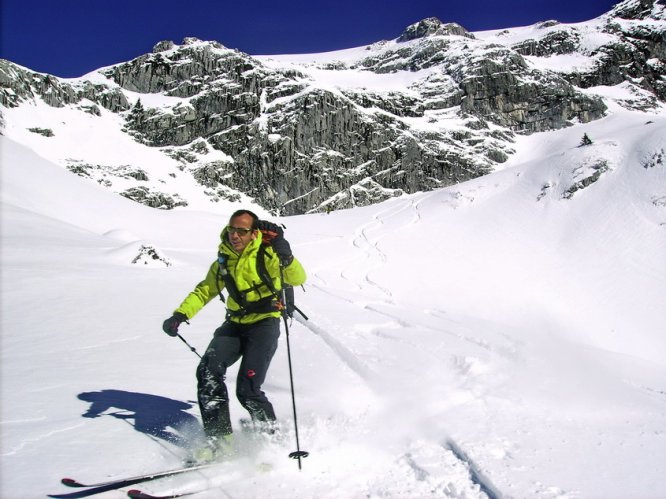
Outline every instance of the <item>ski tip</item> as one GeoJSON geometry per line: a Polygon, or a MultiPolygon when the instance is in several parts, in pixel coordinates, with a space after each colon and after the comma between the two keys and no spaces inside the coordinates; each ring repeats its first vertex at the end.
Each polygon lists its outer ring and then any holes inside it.
{"type": "Polygon", "coordinates": [[[162,495],[158,496],[152,495],[148,493],[143,492],[137,489],[132,489],[127,492],[127,496],[131,499],[163,499],[176,498],[187,495],[191,495],[193,493],[176,493],[172,495],[171,494],[162,496],[162,495]]]}
{"type": "Polygon", "coordinates": [[[79,482],[71,478],[62,478],[61,481],[61,483],[67,486],[74,487],[80,487],[81,485],[79,482]]]}

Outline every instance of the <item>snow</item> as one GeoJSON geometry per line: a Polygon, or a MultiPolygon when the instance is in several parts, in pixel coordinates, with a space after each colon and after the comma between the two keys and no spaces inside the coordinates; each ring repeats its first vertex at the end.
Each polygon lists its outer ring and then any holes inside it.
{"type": "Polygon", "coordinates": [[[365,70],[324,70],[305,67],[303,70],[313,79],[320,88],[328,89],[345,88],[353,89],[358,88],[385,93],[386,92],[397,91],[408,94],[405,90],[412,84],[420,81],[433,71],[428,70],[415,72],[410,72],[404,71],[393,74],[388,73],[382,74],[365,70]]]}
{"type": "MultiPolygon", "coordinates": [[[[290,333],[301,448],[310,452],[301,469],[286,456],[295,449],[285,334],[265,385],[287,434],[283,443],[261,444],[237,431],[238,458],[217,468],[140,485],[157,494],[213,487],[195,497],[484,497],[486,492],[509,497],[663,497],[666,493],[666,339],[664,335],[666,282],[666,116],[612,108],[608,118],[558,131],[518,137],[515,153],[501,171],[449,188],[397,198],[371,207],[281,219],[292,247],[310,275],[304,291],[297,291],[298,304],[311,319],[291,322],[290,333]],[[576,191],[571,187],[598,174],[598,180],[576,191]],[[263,473],[256,470],[257,462],[270,462],[274,468],[263,473]],[[584,132],[594,143],[578,148],[584,132]]],[[[32,133],[16,137],[26,115],[8,110],[5,117],[10,133],[1,138],[2,162],[2,407],[2,497],[12,499],[68,492],[58,481],[65,476],[94,481],[177,467],[200,431],[194,372],[198,359],[183,343],[161,333],[161,323],[204,275],[215,254],[220,231],[237,204],[220,205],[216,211],[154,210],[127,200],[50,162],[49,139],[32,133]],[[142,259],[132,265],[142,246],[150,246],[171,263],[142,259]]],[[[223,304],[215,300],[180,332],[201,353],[224,316],[223,304]]],[[[133,143],[118,134],[82,146],[83,151],[101,146],[110,163],[133,143]]],[[[35,122],[64,134],[66,129],[38,105],[35,122]]],[[[85,128],[84,118],[61,114],[69,127],[85,128]]],[[[233,421],[248,417],[233,399],[233,421]]],[[[99,494],[103,497],[125,497],[125,489],[99,494]]],[[[227,379],[233,393],[235,368],[227,379]]]]}
{"type": "Polygon", "coordinates": [[[547,57],[538,57],[524,56],[525,59],[529,61],[541,70],[549,70],[561,72],[563,71],[574,72],[578,71],[579,72],[590,70],[594,64],[594,60],[579,53],[569,54],[554,55],[547,57]]]}
{"type": "Polygon", "coordinates": [[[435,68],[417,71],[400,71],[392,73],[377,73],[364,69],[344,69],[339,67],[322,69],[326,64],[351,64],[372,56],[376,56],[390,49],[395,49],[402,44],[393,41],[364,47],[313,54],[295,54],[260,56],[252,56],[267,67],[274,69],[296,69],[310,80],[310,84],[318,88],[334,91],[338,89],[362,89],[379,93],[400,92],[409,95],[408,87],[425,79],[430,75],[439,71],[435,68]]]}
{"type": "Polygon", "coordinates": [[[350,62],[359,60],[365,58],[370,54],[369,50],[375,47],[386,47],[384,46],[394,47],[397,42],[391,41],[384,44],[375,44],[367,46],[319,53],[303,54],[260,55],[253,55],[252,57],[259,60],[266,65],[274,65],[278,67],[291,64],[298,66],[313,64],[320,64],[340,62],[350,62]]]}
{"type": "MultiPolygon", "coordinates": [[[[285,332],[264,387],[286,432],[284,442],[263,443],[240,431],[238,422],[248,414],[232,399],[238,457],[213,469],[143,484],[138,487],[159,494],[210,489],[194,497],[437,497],[650,498],[666,497],[666,306],[666,116],[662,105],[645,112],[627,110],[617,103],[646,97],[644,90],[625,84],[580,90],[604,98],[609,108],[607,118],[553,132],[517,136],[510,159],[490,175],[445,189],[395,198],[375,206],[281,219],[293,248],[310,276],[304,291],[297,290],[297,303],[311,318],[292,321],[290,331],[301,448],[310,452],[301,469],[287,455],[296,449],[285,332]],[[269,472],[256,470],[262,461],[273,465],[269,472]],[[594,144],[579,148],[584,132],[594,144]]],[[[102,108],[98,117],[69,105],[55,110],[38,99],[3,111],[4,127],[0,138],[1,182],[1,467],[0,498],[18,499],[70,492],[58,482],[65,475],[90,482],[178,467],[201,435],[194,372],[199,359],[180,341],[164,335],[160,325],[201,278],[216,255],[219,234],[232,211],[244,206],[273,219],[251,200],[211,202],[179,162],[121,132],[124,120],[102,108]],[[135,179],[107,176],[101,167],[140,168],[149,178],[141,185],[188,200],[188,207],[168,211],[152,209],[123,198],[98,184],[112,181],[114,192],[138,185],[135,179]],[[62,168],[80,163],[98,167],[91,182],[62,168]],[[50,129],[53,138],[30,132],[29,128],[50,129]]],[[[298,69],[313,89],[411,93],[409,87],[439,77],[436,69],[379,74],[357,69],[324,69],[337,61],[349,68],[361,59],[412,44],[394,40],[330,53],[255,57],[268,67],[298,69]]],[[[479,54],[491,43],[514,44],[560,30],[576,30],[588,54],[610,39],[597,29],[606,21],[603,16],[589,23],[542,25],[474,33],[479,54]]],[[[224,316],[223,304],[215,300],[180,331],[200,354],[224,316]]],[[[594,63],[592,57],[570,54],[545,58],[525,57],[537,68],[561,72],[594,63]]],[[[130,101],[157,108],[189,103],[187,99],[122,90],[130,101]]],[[[442,110],[439,120],[400,118],[419,129],[453,129],[461,119],[442,110]]],[[[98,71],[70,81],[114,84],[98,71]]],[[[220,151],[210,151],[202,160],[232,161],[220,151]]],[[[102,493],[98,497],[126,497],[124,489],[102,493]]],[[[281,105],[293,96],[262,103],[262,108],[281,105]]],[[[227,382],[233,394],[235,368],[231,368],[227,382]]]]}
{"type": "MultiPolygon", "coordinates": [[[[63,166],[92,166],[91,176],[98,182],[108,181],[116,193],[138,185],[135,179],[110,174],[113,168],[120,167],[144,171],[149,179],[141,185],[170,195],[177,194],[186,199],[190,209],[211,211],[212,204],[202,192],[202,188],[190,174],[184,174],[178,161],[166,155],[161,149],[141,144],[123,131],[124,118],[100,107],[101,117],[80,111],[76,106],[51,107],[39,99],[22,106],[2,110],[6,125],[3,131],[5,135],[15,141],[28,146],[41,156],[63,166]],[[31,127],[51,130],[53,137],[45,137],[30,131],[31,127]]],[[[142,102],[165,103],[171,98],[156,94],[151,99],[150,94],[133,94],[141,97],[142,102]]],[[[213,151],[206,155],[206,161],[229,161],[230,157],[220,151],[213,151]]],[[[216,209],[225,210],[230,204],[225,201],[218,201],[216,209]]]]}

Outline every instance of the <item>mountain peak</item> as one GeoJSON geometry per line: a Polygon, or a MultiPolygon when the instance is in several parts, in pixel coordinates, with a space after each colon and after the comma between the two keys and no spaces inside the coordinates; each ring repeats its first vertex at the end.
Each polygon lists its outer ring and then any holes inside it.
{"type": "Polygon", "coordinates": [[[157,53],[164,52],[175,49],[179,47],[190,47],[196,46],[207,47],[212,47],[216,49],[227,49],[222,44],[216,41],[205,41],[195,37],[185,37],[180,46],[176,44],[171,40],[164,40],[159,42],[153,47],[152,52],[157,53]]]}
{"type": "Polygon", "coordinates": [[[664,19],[664,9],[663,2],[659,0],[624,0],[613,8],[610,13],[612,16],[624,19],[636,19],[634,20],[646,19],[652,17],[660,19],[664,19]]]}
{"type": "Polygon", "coordinates": [[[473,38],[473,35],[469,33],[466,29],[456,23],[449,23],[443,24],[437,17],[429,17],[407,27],[396,41],[403,42],[431,36],[454,35],[463,36],[473,38]]]}
{"type": "Polygon", "coordinates": [[[169,40],[163,40],[154,45],[152,52],[155,53],[164,52],[172,49],[175,47],[175,43],[173,41],[169,40]]]}

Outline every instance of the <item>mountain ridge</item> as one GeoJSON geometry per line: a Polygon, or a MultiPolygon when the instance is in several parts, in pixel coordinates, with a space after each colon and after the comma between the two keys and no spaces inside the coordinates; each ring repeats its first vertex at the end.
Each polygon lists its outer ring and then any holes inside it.
{"type": "MultiPolygon", "coordinates": [[[[484,175],[498,168],[512,156],[516,134],[531,134],[593,121],[606,115],[609,101],[637,111],[660,112],[666,99],[665,19],[663,6],[651,0],[627,0],[596,20],[570,25],[549,21],[528,27],[473,34],[458,25],[430,17],[407,27],[397,39],[326,54],[319,63],[316,56],[252,56],[216,43],[186,37],[181,46],[169,41],[158,42],[151,53],[69,80],[35,73],[6,61],[0,61],[0,96],[5,134],[24,144],[30,135],[40,134],[53,145],[65,133],[81,140],[81,131],[43,126],[38,113],[15,120],[34,122],[20,131],[13,126],[13,116],[29,111],[27,105],[41,101],[55,110],[68,107],[103,121],[99,134],[111,127],[152,151],[150,168],[145,159],[130,154],[112,161],[70,149],[55,156],[45,141],[39,152],[81,176],[87,177],[135,201],[165,209],[187,206],[214,209],[219,200],[238,200],[248,197],[274,213],[286,215],[365,205],[403,194],[447,186],[484,175]],[[621,87],[621,98],[611,98],[605,90],[609,86],[621,87]],[[568,58],[576,64],[565,68],[558,59],[568,58]]],[[[85,129],[97,128],[93,120],[85,129]]]]}

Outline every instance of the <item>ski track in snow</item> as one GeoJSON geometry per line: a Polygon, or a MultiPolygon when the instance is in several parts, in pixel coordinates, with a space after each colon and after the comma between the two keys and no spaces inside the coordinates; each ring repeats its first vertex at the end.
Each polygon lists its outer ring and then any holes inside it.
{"type": "MultiPolygon", "coordinates": [[[[322,339],[327,346],[374,392],[378,394],[385,393],[389,388],[382,383],[380,377],[366,366],[357,356],[323,328],[314,323],[311,319],[307,321],[297,317],[298,322],[322,339]]],[[[437,483],[431,488],[432,494],[443,493],[447,496],[456,494],[447,476],[451,469],[437,469],[428,471],[418,462],[428,456],[416,455],[412,452],[427,453],[432,452],[428,448],[434,444],[421,443],[426,448],[419,451],[407,451],[396,461],[406,464],[416,482],[422,482],[437,483]]],[[[470,488],[478,487],[483,494],[491,499],[503,497],[489,480],[450,437],[443,437],[441,447],[451,454],[467,469],[469,474],[470,488]]],[[[448,462],[447,466],[455,469],[455,464],[448,462]]]]}
{"type": "MultiPolygon", "coordinates": [[[[375,281],[370,277],[373,271],[381,268],[387,261],[387,255],[381,250],[380,239],[375,239],[371,236],[372,232],[381,229],[390,224],[393,229],[398,229],[405,226],[418,223],[422,219],[419,206],[437,193],[430,193],[417,200],[413,200],[408,204],[400,203],[380,211],[372,216],[372,220],[356,228],[352,240],[352,245],[360,250],[361,254],[357,259],[356,264],[350,268],[346,268],[340,272],[340,277],[360,291],[368,289],[374,289],[387,299],[391,300],[393,296],[392,292],[375,281]],[[405,220],[400,219],[406,214],[405,220]]],[[[315,275],[317,277],[325,283],[323,279],[315,275]]]]}
{"type": "MultiPolygon", "coordinates": [[[[382,251],[378,240],[373,239],[370,235],[372,231],[382,227],[389,223],[391,218],[396,217],[406,211],[411,213],[411,219],[403,224],[395,225],[396,229],[403,225],[420,221],[420,216],[418,212],[418,206],[421,201],[417,202],[413,202],[406,206],[398,204],[377,213],[373,216],[373,220],[357,228],[355,231],[352,243],[354,247],[359,248],[364,256],[361,260],[366,264],[361,273],[362,277],[361,282],[369,284],[373,288],[378,290],[390,300],[393,296],[391,291],[375,282],[370,276],[372,271],[381,267],[387,260],[386,254],[382,251]]],[[[341,276],[352,283],[360,289],[364,289],[364,286],[347,273],[343,271],[341,276]]],[[[426,199],[431,196],[426,196],[426,199]]]]}
{"type": "MultiPolygon", "coordinates": [[[[83,423],[77,424],[50,431],[44,433],[28,439],[24,439],[16,445],[2,452],[2,457],[15,455],[28,446],[33,445],[48,439],[53,436],[61,433],[65,433],[73,431],[82,427],[83,423]]],[[[35,420],[43,420],[41,418],[35,420]]]]}
{"type": "MultiPolygon", "coordinates": [[[[396,327],[403,329],[416,328],[452,335],[477,347],[483,348],[497,354],[513,357],[516,349],[513,345],[506,348],[506,353],[503,354],[480,339],[454,333],[447,328],[435,327],[415,323],[411,320],[405,320],[400,316],[406,312],[392,302],[392,293],[375,282],[370,277],[371,272],[387,262],[387,256],[382,250],[378,239],[372,239],[371,234],[376,228],[392,224],[396,227],[418,223],[421,219],[419,206],[435,194],[431,194],[407,205],[401,204],[376,213],[371,221],[358,227],[354,232],[352,244],[361,251],[364,267],[363,271],[341,272],[340,277],[359,290],[364,290],[367,283],[387,298],[379,304],[371,303],[364,305],[365,310],[390,318],[396,327]],[[388,312],[385,307],[392,307],[394,311],[388,312]]],[[[318,324],[312,319],[306,320],[297,315],[296,321],[319,337],[348,368],[352,371],[377,395],[383,395],[392,390],[382,374],[367,365],[355,352],[336,339],[336,335],[318,324]]],[[[487,478],[453,440],[450,436],[443,436],[439,446],[452,456],[467,470],[471,489],[478,488],[482,494],[491,498],[498,498],[502,496],[487,478]]],[[[446,478],[448,469],[427,470],[419,462],[424,457],[407,450],[397,461],[406,464],[411,471],[415,482],[444,481],[431,489],[445,492],[450,484],[446,478]]],[[[421,354],[435,362],[441,361],[440,354],[407,339],[406,334],[394,335],[385,332],[385,327],[374,331],[373,335],[387,341],[403,343],[413,348],[418,348],[421,354]]],[[[327,288],[324,279],[319,279],[324,285],[313,285],[317,289],[348,305],[359,305],[356,301],[327,288]]],[[[454,359],[463,374],[468,374],[474,360],[466,359],[454,359]]],[[[445,318],[441,312],[423,309],[422,313],[426,313],[439,319],[445,318]]],[[[422,444],[428,447],[436,448],[436,444],[422,444]]],[[[413,364],[408,358],[403,361],[407,365],[413,364]]]]}
{"type": "Polygon", "coordinates": [[[379,386],[376,373],[374,373],[361,361],[357,357],[352,351],[347,348],[331,334],[321,327],[316,324],[312,319],[306,320],[296,316],[296,320],[306,328],[321,338],[326,345],[339,357],[341,361],[345,364],[363,380],[370,387],[374,387],[373,392],[379,386]]]}

